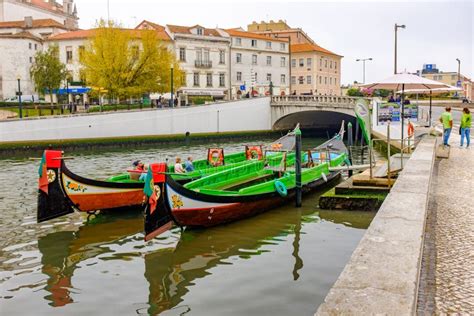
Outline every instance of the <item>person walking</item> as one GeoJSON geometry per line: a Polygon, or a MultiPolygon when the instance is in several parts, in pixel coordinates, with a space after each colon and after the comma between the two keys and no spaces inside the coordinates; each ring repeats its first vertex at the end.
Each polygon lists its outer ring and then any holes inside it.
{"type": "Polygon", "coordinates": [[[449,143],[449,139],[453,125],[453,123],[451,111],[451,106],[450,108],[449,106],[445,108],[445,112],[441,114],[440,121],[443,125],[443,145],[446,146],[450,147],[449,143]]]}
{"type": "Polygon", "coordinates": [[[472,125],[472,115],[467,107],[463,107],[463,112],[461,118],[461,125],[460,123],[461,135],[460,146],[462,147],[464,143],[464,138],[466,138],[466,148],[469,148],[470,144],[470,129],[472,125]]]}

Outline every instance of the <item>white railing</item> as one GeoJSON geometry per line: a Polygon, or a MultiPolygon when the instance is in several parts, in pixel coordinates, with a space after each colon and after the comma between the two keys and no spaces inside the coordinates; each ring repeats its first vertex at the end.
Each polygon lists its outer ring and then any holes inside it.
{"type": "Polygon", "coordinates": [[[271,103],[277,105],[287,104],[289,105],[297,103],[314,103],[329,104],[327,103],[334,104],[349,104],[353,105],[359,97],[338,96],[324,95],[289,95],[285,96],[272,96],[271,103]]]}

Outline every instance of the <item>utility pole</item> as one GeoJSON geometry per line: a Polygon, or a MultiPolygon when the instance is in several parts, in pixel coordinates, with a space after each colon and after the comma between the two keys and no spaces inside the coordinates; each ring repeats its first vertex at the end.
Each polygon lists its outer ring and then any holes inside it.
{"type": "Polygon", "coordinates": [[[395,24],[394,28],[395,34],[395,38],[394,43],[395,41],[394,49],[395,47],[394,54],[394,74],[397,74],[397,32],[398,28],[402,28],[405,29],[406,27],[405,25],[401,25],[395,24]]]}

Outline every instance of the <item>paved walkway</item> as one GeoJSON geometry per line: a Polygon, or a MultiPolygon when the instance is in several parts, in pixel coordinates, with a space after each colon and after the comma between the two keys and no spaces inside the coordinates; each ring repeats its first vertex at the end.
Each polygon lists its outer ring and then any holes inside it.
{"type": "Polygon", "coordinates": [[[429,200],[429,211],[426,228],[425,245],[423,256],[418,306],[418,314],[469,314],[474,313],[474,150],[472,140],[470,149],[459,148],[459,135],[453,134],[450,141],[451,145],[450,158],[438,160],[435,166],[429,200]]]}

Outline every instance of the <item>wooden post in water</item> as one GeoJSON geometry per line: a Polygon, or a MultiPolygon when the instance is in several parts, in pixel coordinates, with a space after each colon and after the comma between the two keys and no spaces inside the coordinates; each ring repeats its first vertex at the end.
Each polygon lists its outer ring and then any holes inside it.
{"type": "Polygon", "coordinates": [[[296,156],[295,165],[295,182],[296,186],[295,189],[296,207],[301,207],[302,205],[302,190],[301,167],[301,155],[302,145],[301,132],[299,128],[299,126],[297,126],[295,130],[295,158],[296,156]]]}
{"type": "MultiPolygon", "coordinates": [[[[348,132],[348,138],[349,156],[348,158],[351,165],[352,165],[352,152],[351,154],[353,143],[353,129],[352,124],[350,121],[347,126],[348,132]]],[[[348,174],[350,178],[353,175],[353,171],[349,169],[348,174]]]]}

